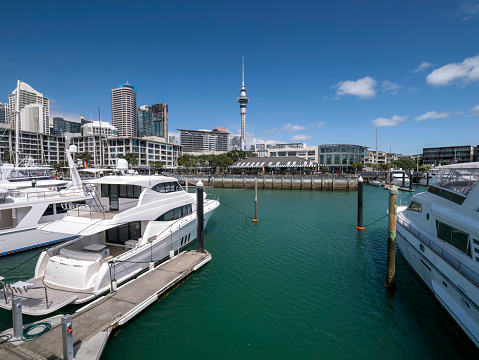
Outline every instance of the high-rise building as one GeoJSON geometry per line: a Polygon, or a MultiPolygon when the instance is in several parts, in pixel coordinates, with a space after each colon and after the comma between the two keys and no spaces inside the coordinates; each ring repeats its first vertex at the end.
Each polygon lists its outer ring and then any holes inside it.
{"type": "Polygon", "coordinates": [[[73,121],[67,120],[61,117],[54,117],[53,120],[53,134],[56,135],[60,135],[60,136],[66,133],[81,133],[81,122],[79,121],[73,121]]]}
{"type": "Polygon", "coordinates": [[[138,128],[136,94],[136,88],[127,83],[122,85],[117,88],[111,90],[112,123],[113,126],[119,130],[119,136],[137,136],[138,132],[138,128]]]}
{"type": "Polygon", "coordinates": [[[8,105],[3,103],[0,103],[0,123],[5,124],[9,124],[8,105]]]}
{"type": "Polygon", "coordinates": [[[242,86],[240,90],[240,97],[237,98],[237,102],[240,104],[241,126],[241,132],[242,150],[246,150],[245,129],[245,120],[247,104],[249,102],[249,98],[246,97],[246,90],[244,84],[244,58],[243,56],[242,75],[242,86]]]}
{"type": "Polygon", "coordinates": [[[50,130],[50,123],[49,100],[25,82],[19,81],[17,87],[9,96],[9,115],[11,127],[15,130],[17,119],[19,120],[19,129],[29,131],[39,132],[49,134],[50,130]],[[33,106],[28,110],[23,112],[24,116],[29,117],[24,119],[22,117],[22,111],[27,105],[31,105],[35,104],[38,106],[33,106]],[[19,101],[17,105],[17,94],[19,94],[19,101]],[[29,121],[33,121],[35,123],[29,123],[29,121]],[[42,117],[39,120],[38,116],[42,117]]]}
{"type": "Polygon", "coordinates": [[[166,139],[168,139],[168,105],[164,103],[160,103],[152,105],[152,135],[166,139]]]}
{"type": "Polygon", "coordinates": [[[138,137],[152,136],[152,111],[151,107],[147,105],[143,105],[138,108],[138,137]]]}

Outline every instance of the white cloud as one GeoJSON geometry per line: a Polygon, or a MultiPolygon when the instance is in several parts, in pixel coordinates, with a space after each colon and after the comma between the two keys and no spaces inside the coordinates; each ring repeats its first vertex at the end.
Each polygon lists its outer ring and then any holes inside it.
{"type": "Polygon", "coordinates": [[[391,82],[387,80],[386,80],[381,83],[382,90],[385,91],[389,91],[394,94],[397,94],[398,90],[402,88],[402,86],[391,82]]]}
{"type": "Polygon", "coordinates": [[[454,113],[457,115],[463,114],[463,111],[459,111],[461,110],[457,111],[454,113]]]}
{"type": "Polygon", "coordinates": [[[417,73],[423,71],[432,65],[428,62],[423,62],[415,69],[414,73],[417,73]]]}
{"type": "MultiPolygon", "coordinates": [[[[67,112],[63,112],[54,110],[51,110],[50,117],[50,119],[53,119],[55,117],[60,117],[65,119],[66,120],[72,121],[79,122],[79,114],[67,112]]],[[[93,120],[97,120],[99,119],[95,119],[93,120]]]]}
{"type": "Polygon", "coordinates": [[[324,122],[318,122],[320,123],[316,123],[316,127],[321,128],[325,127],[326,125],[326,123],[324,122]]]}
{"type": "Polygon", "coordinates": [[[288,140],[293,141],[302,141],[311,139],[312,136],[310,135],[294,135],[293,137],[288,140]]]}
{"type": "Polygon", "coordinates": [[[479,112],[479,105],[478,105],[474,107],[473,106],[472,111],[477,112],[479,112]]]}
{"type": "Polygon", "coordinates": [[[427,84],[435,86],[442,86],[449,85],[457,80],[465,85],[469,83],[479,80],[479,55],[476,56],[467,58],[462,63],[453,63],[445,65],[431,72],[426,78],[427,84]]]}
{"type": "Polygon", "coordinates": [[[276,128],[272,128],[272,129],[265,130],[265,133],[272,133],[277,132],[280,130],[276,128]]]}
{"type": "Polygon", "coordinates": [[[461,17],[462,15],[462,21],[466,21],[478,16],[479,14],[479,5],[478,1],[462,1],[457,12],[461,17]]]}
{"type": "Polygon", "coordinates": [[[415,118],[414,120],[417,121],[421,121],[429,119],[434,119],[445,118],[450,116],[450,114],[449,112],[445,112],[439,113],[436,111],[428,111],[422,115],[415,118]]]}
{"type": "Polygon", "coordinates": [[[348,95],[352,95],[357,96],[361,98],[371,98],[376,96],[375,85],[376,87],[377,82],[374,78],[367,76],[366,77],[359,79],[356,81],[349,80],[345,81],[340,81],[335,87],[339,88],[336,92],[336,96],[348,95]]]}
{"type": "Polygon", "coordinates": [[[379,127],[390,127],[399,125],[399,123],[404,122],[407,118],[407,116],[401,116],[393,115],[390,119],[384,118],[378,118],[372,121],[373,124],[379,127]]]}
{"type": "Polygon", "coordinates": [[[303,126],[297,125],[293,125],[290,123],[289,123],[285,125],[283,129],[284,130],[292,132],[295,132],[301,130],[305,130],[308,128],[303,126]]]}

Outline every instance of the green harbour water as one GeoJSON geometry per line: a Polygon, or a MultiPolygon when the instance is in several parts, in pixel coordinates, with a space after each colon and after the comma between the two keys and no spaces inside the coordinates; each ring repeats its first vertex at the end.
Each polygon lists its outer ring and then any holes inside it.
{"type": "MultiPolygon", "coordinates": [[[[417,359],[470,359],[479,357],[479,351],[415,275],[398,250],[396,260],[396,289],[393,293],[385,288],[386,267],[388,191],[378,187],[364,186],[364,225],[380,220],[360,231],[355,228],[357,219],[357,192],[333,192],[281,190],[258,190],[258,223],[250,221],[254,214],[254,190],[207,189],[206,193],[218,194],[222,203],[211,219],[205,233],[205,247],[212,255],[212,261],[111,336],[101,360],[126,359],[417,359]]],[[[0,258],[0,268],[8,269],[37,254],[36,250],[0,258]]],[[[26,279],[33,274],[34,261],[12,272],[10,276],[26,279]]],[[[0,310],[0,328],[11,327],[10,313],[0,310]]],[[[399,191],[398,204],[407,205],[412,194],[399,191]]]]}

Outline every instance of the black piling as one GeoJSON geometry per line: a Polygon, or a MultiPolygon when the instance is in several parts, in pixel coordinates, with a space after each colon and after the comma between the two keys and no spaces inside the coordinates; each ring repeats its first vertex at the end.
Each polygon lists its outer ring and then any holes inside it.
{"type": "Polygon", "coordinates": [[[200,180],[196,185],[196,194],[197,192],[196,200],[197,210],[196,208],[197,214],[197,253],[205,253],[204,246],[204,218],[203,195],[204,191],[203,184],[200,180]]]}
{"type": "Polygon", "coordinates": [[[388,221],[388,235],[387,258],[387,273],[386,282],[383,284],[388,288],[395,288],[396,286],[394,281],[395,271],[395,259],[396,237],[397,206],[397,197],[398,191],[395,185],[392,185],[389,191],[388,221]]]}
{"type": "Polygon", "coordinates": [[[412,190],[413,177],[413,173],[411,170],[410,175],[410,180],[409,189],[412,190]]]}
{"type": "Polygon", "coordinates": [[[360,176],[358,179],[358,209],[357,224],[356,228],[359,230],[363,230],[366,228],[364,227],[363,226],[363,178],[360,176]]]}
{"type": "Polygon", "coordinates": [[[405,178],[406,174],[404,170],[402,173],[402,188],[405,188],[405,178]]]}
{"type": "Polygon", "coordinates": [[[426,186],[428,189],[429,185],[429,171],[427,171],[426,176],[426,186]]]}

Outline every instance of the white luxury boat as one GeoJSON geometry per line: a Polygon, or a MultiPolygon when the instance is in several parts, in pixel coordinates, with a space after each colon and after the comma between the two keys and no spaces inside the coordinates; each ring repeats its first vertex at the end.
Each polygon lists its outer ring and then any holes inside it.
{"type": "MultiPolygon", "coordinates": [[[[36,265],[34,278],[26,281],[34,287],[44,287],[48,289],[48,298],[53,301],[47,306],[41,292],[39,299],[30,308],[27,300],[22,303],[24,313],[34,315],[42,315],[53,311],[69,303],[76,304],[84,303],[115,288],[117,284],[125,282],[150,266],[163,260],[196,240],[197,229],[196,194],[187,193],[174,178],[164,176],[130,175],[108,176],[86,181],[97,188],[96,195],[91,205],[84,205],[69,211],[63,219],[44,226],[42,230],[48,232],[67,233],[78,238],[48,249],[41,254],[36,265]]],[[[220,203],[217,199],[208,199],[204,194],[204,227],[220,203]]],[[[9,309],[11,305],[4,302],[0,295],[0,307],[9,309]]],[[[10,294],[7,290],[7,302],[10,294]]]]}
{"type": "MultiPolygon", "coordinates": [[[[30,188],[22,188],[12,189],[0,187],[0,256],[16,252],[50,244],[61,241],[71,239],[72,235],[65,233],[56,233],[41,231],[36,228],[64,217],[69,208],[88,203],[93,199],[93,193],[83,186],[77,172],[69,151],[67,149],[67,157],[69,161],[72,182],[66,189],[60,190],[55,187],[51,189],[46,188],[34,187],[28,182],[30,188]]],[[[13,188],[21,182],[13,182],[13,188]]],[[[76,151],[76,147],[72,146],[71,150],[76,151]]]]}
{"type": "Polygon", "coordinates": [[[402,186],[403,180],[403,176],[404,178],[404,186],[407,187],[409,186],[409,177],[405,171],[400,169],[398,170],[392,170],[391,175],[391,183],[400,187],[402,186]]]}
{"type": "Polygon", "coordinates": [[[439,171],[440,168],[439,167],[437,168],[433,168],[428,172],[424,172],[421,177],[420,180],[420,185],[427,186],[428,183],[427,178],[428,176],[429,178],[429,182],[430,184],[435,175],[436,176],[439,171]]]}
{"type": "Polygon", "coordinates": [[[441,167],[436,177],[431,181],[427,192],[414,195],[411,204],[407,207],[398,207],[397,228],[397,240],[399,248],[409,264],[429,288],[440,303],[455,320],[475,344],[479,348],[479,184],[479,162],[443,166],[441,167]]]}

